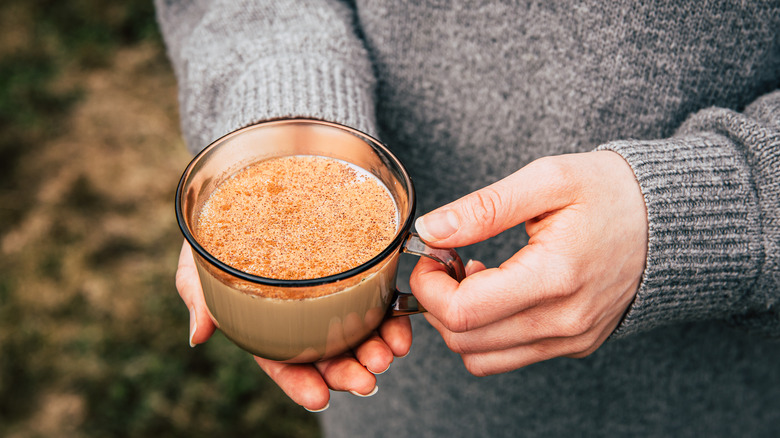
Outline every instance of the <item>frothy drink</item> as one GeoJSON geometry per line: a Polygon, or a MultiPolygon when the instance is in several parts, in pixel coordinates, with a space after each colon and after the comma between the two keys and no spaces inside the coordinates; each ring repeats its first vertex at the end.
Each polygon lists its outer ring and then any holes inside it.
{"type": "MultiPolygon", "coordinates": [[[[396,205],[388,189],[372,174],[354,165],[335,159],[318,156],[295,155],[267,159],[245,167],[218,185],[205,202],[198,216],[196,237],[205,250],[227,265],[256,276],[284,280],[316,279],[340,273],[359,266],[375,257],[391,244],[398,231],[399,221],[396,205]]],[[[253,345],[264,345],[264,357],[279,360],[313,361],[356,344],[379,324],[384,316],[384,309],[394,290],[396,255],[357,276],[320,286],[283,288],[246,285],[229,278],[217,271],[205,272],[205,265],[198,265],[202,279],[213,293],[206,295],[207,304],[214,313],[223,316],[216,319],[221,329],[237,344],[251,351],[253,345]]]]}
{"type": "Polygon", "coordinates": [[[339,160],[316,156],[288,156],[266,160],[246,167],[222,183],[210,196],[199,215],[197,236],[203,247],[221,261],[239,270],[262,277],[289,280],[320,278],[346,271],[370,260],[390,244],[398,229],[398,213],[390,193],[378,179],[363,169],[339,160]]]}
{"type": "Polygon", "coordinates": [[[176,200],[177,221],[193,252],[205,300],[212,320],[226,337],[253,354],[269,359],[298,363],[313,362],[349,352],[374,333],[385,318],[424,311],[412,295],[396,290],[396,273],[401,252],[429,257],[441,263],[456,280],[464,277],[462,262],[454,250],[431,248],[411,231],[415,208],[414,185],[402,163],[380,142],[352,128],[317,120],[291,119],[265,122],[239,129],[210,144],[189,163],[178,185],[176,200]]]}

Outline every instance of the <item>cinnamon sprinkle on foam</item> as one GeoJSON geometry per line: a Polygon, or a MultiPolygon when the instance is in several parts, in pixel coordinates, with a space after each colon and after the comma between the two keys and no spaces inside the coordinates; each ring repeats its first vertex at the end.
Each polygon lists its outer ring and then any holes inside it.
{"type": "Polygon", "coordinates": [[[196,236],[200,244],[217,259],[241,271],[263,277],[288,280],[318,278],[336,274],[361,265],[378,254],[390,244],[398,228],[397,209],[389,191],[376,177],[343,161],[317,156],[288,156],[255,163],[241,170],[221,184],[210,196],[199,215],[196,236]]]}

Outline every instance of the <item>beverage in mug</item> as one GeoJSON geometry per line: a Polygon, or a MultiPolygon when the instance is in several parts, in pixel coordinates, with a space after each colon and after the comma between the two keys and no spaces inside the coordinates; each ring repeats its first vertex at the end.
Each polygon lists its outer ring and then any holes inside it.
{"type": "Polygon", "coordinates": [[[451,275],[460,280],[464,274],[463,265],[454,250],[430,248],[410,231],[415,209],[415,194],[412,182],[403,166],[381,143],[360,132],[328,122],[300,119],[289,119],[253,125],[218,139],[194,158],[185,171],[177,189],[176,212],[181,231],[191,245],[208,309],[217,327],[236,344],[257,356],[285,362],[311,362],[335,356],[357,346],[377,328],[386,316],[423,312],[412,295],[399,292],[394,287],[399,254],[405,252],[429,257],[442,263],[451,275]]]}
{"type": "Polygon", "coordinates": [[[210,196],[199,213],[196,237],[206,250],[225,263],[242,271],[262,277],[292,280],[326,277],[356,267],[369,260],[389,245],[398,230],[398,212],[390,192],[378,179],[366,171],[339,160],[317,156],[285,156],[254,163],[223,182],[210,196]]]}

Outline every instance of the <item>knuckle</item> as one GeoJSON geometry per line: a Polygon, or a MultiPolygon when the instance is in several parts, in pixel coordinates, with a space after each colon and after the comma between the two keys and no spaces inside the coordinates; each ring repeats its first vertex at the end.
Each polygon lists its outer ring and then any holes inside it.
{"type": "Polygon", "coordinates": [[[595,350],[595,348],[591,348],[593,349],[588,349],[568,355],[567,357],[568,357],[576,359],[581,359],[591,355],[595,350]]]}
{"type": "Polygon", "coordinates": [[[188,280],[187,279],[187,274],[186,274],[184,269],[180,267],[181,268],[178,268],[175,274],[175,282],[176,288],[180,291],[182,291],[185,287],[188,280]]]}
{"type": "Polygon", "coordinates": [[[577,282],[573,273],[566,265],[569,262],[561,261],[556,271],[555,275],[549,276],[546,280],[546,289],[551,297],[557,299],[563,299],[571,297],[576,293],[578,286],[577,282]]]}
{"type": "Polygon", "coordinates": [[[540,158],[531,163],[535,167],[539,174],[544,176],[544,181],[550,188],[553,193],[565,199],[570,197],[566,194],[571,193],[571,189],[576,185],[575,176],[576,173],[567,159],[563,159],[559,156],[549,156],[540,158]]]}
{"type": "Polygon", "coordinates": [[[460,306],[453,302],[448,308],[440,320],[447,329],[455,333],[463,333],[469,331],[472,324],[470,314],[464,306],[460,306]]]}
{"type": "Polygon", "coordinates": [[[502,207],[502,202],[500,193],[491,187],[487,187],[473,193],[473,197],[468,205],[469,211],[467,212],[476,222],[488,227],[495,224],[502,207]]]}
{"type": "MultiPolygon", "coordinates": [[[[582,285],[578,278],[577,274],[565,269],[556,269],[553,271],[549,272],[544,275],[540,275],[536,278],[539,288],[540,300],[549,304],[558,303],[562,312],[567,312],[578,311],[570,306],[577,304],[577,297],[582,289],[582,285]]],[[[564,320],[568,320],[568,316],[564,316],[564,320]]]]}
{"type": "Polygon", "coordinates": [[[540,171],[548,182],[563,186],[567,186],[571,180],[572,173],[569,164],[564,160],[560,159],[560,157],[547,156],[535,160],[532,164],[538,167],[540,171]]]}
{"type": "Polygon", "coordinates": [[[568,312],[561,316],[558,325],[559,333],[561,337],[572,338],[581,336],[589,331],[592,326],[592,318],[589,316],[580,312],[568,312]]]}
{"type": "Polygon", "coordinates": [[[597,339],[591,336],[582,336],[573,342],[570,346],[572,352],[566,356],[568,357],[573,358],[583,358],[588,356],[594,352],[598,348],[597,339]]]}
{"type": "Polygon", "coordinates": [[[194,282],[197,278],[197,272],[194,267],[188,266],[179,266],[176,272],[175,277],[175,283],[177,290],[181,293],[193,286],[194,282]]]}
{"type": "Polygon", "coordinates": [[[449,349],[455,353],[459,354],[463,354],[467,352],[467,348],[463,344],[458,336],[452,333],[448,333],[442,336],[445,342],[449,349]]]}
{"type": "Polygon", "coordinates": [[[485,377],[496,373],[488,365],[484,359],[484,357],[480,355],[462,355],[462,358],[464,365],[468,372],[477,377],[485,377]]]}

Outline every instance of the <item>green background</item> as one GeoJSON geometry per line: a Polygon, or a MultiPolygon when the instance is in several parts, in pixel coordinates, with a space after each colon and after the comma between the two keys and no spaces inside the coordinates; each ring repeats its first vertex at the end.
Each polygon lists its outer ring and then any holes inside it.
{"type": "Polygon", "coordinates": [[[316,417],[294,404],[262,373],[251,358],[217,334],[207,343],[191,349],[188,344],[188,313],[175,291],[174,276],[182,239],[173,215],[173,197],[178,178],[189,160],[179,130],[175,81],[156,25],[152,1],[44,0],[4,0],[0,5],[0,319],[0,437],[211,436],[318,437],[316,417]]]}

